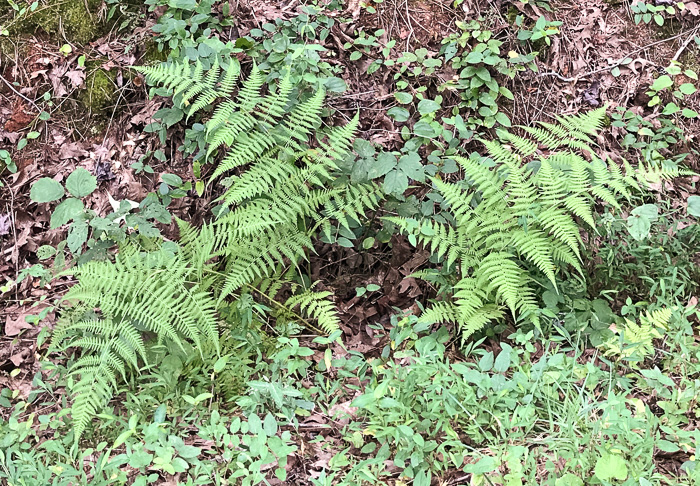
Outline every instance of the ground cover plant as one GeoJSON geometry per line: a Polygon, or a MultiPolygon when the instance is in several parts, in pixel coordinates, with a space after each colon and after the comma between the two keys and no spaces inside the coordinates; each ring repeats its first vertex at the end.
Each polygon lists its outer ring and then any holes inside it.
{"type": "Polygon", "coordinates": [[[503,2],[298,2],[148,1],[32,2],[8,0],[0,9],[0,320],[0,484],[18,485],[460,485],[698,485],[700,355],[698,293],[700,274],[698,167],[700,8],[696,3],[569,1],[503,2]]]}

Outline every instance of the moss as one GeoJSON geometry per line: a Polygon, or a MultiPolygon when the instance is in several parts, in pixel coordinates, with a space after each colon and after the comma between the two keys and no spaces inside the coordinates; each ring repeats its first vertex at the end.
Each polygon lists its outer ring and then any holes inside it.
{"type": "Polygon", "coordinates": [[[54,0],[45,5],[40,5],[38,9],[16,24],[12,30],[11,35],[32,34],[39,28],[54,39],[63,40],[63,34],[69,41],[81,44],[86,44],[100,36],[105,26],[98,21],[98,10],[103,0],[54,0]]]}
{"type": "Polygon", "coordinates": [[[109,117],[108,109],[113,106],[117,89],[115,85],[115,73],[99,68],[97,68],[90,71],[86,77],[85,88],[78,93],[78,100],[83,107],[91,113],[95,115],[104,115],[109,117]]]}
{"type": "Polygon", "coordinates": [[[145,50],[142,63],[147,64],[158,62],[162,62],[167,61],[170,49],[165,48],[162,50],[164,51],[159,51],[158,44],[155,40],[151,38],[146,41],[145,46],[145,50]]]}

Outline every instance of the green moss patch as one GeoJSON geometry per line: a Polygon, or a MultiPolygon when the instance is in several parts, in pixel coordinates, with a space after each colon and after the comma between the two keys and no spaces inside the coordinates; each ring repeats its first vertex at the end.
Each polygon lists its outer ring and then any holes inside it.
{"type": "Polygon", "coordinates": [[[53,38],[60,39],[64,37],[70,41],[80,44],[86,44],[103,34],[104,25],[98,21],[98,10],[101,4],[101,0],[52,0],[44,4],[40,5],[37,10],[31,13],[24,19],[16,24],[12,34],[32,34],[37,30],[42,30],[53,38]]]}

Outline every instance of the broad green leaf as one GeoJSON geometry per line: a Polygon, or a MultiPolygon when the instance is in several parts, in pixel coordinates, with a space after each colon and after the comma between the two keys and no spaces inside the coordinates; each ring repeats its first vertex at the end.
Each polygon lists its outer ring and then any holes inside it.
{"type": "Polygon", "coordinates": [[[689,215],[700,218],[700,196],[690,196],[687,200],[687,211],[689,215]]]}
{"type": "Polygon", "coordinates": [[[419,112],[423,115],[433,113],[440,109],[441,105],[435,101],[427,99],[422,99],[418,104],[417,108],[419,112]]]}
{"type": "Polygon", "coordinates": [[[84,197],[89,195],[97,188],[97,178],[84,168],[78,168],[70,174],[66,180],[66,188],[70,194],[78,198],[84,197]]]}
{"type": "Polygon", "coordinates": [[[663,114],[665,115],[670,115],[680,111],[680,107],[677,107],[679,106],[672,102],[668,104],[664,107],[663,114]]]}
{"type": "Polygon", "coordinates": [[[369,141],[359,138],[354,141],[353,147],[357,154],[361,157],[372,157],[375,155],[376,151],[373,145],[369,141]]]}
{"type": "Polygon", "coordinates": [[[685,95],[690,95],[696,92],[697,88],[691,83],[685,83],[681,85],[680,85],[678,89],[685,95]]]}
{"type": "Polygon", "coordinates": [[[345,81],[340,78],[336,77],[331,77],[325,80],[324,85],[327,91],[337,93],[344,93],[347,89],[347,85],[345,81]]]}
{"type": "Polygon", "coordinates": [[[88,226],[85,221],[79,220],[80,221],[75,221],[70,225],[67,240],[67,245],[70,251],[74,254],[78,254],[83,244],[87,241],[88,231],[88,226]]]}
{"type": "Polygon", "coordinates": [[[407,104],[412,102],[413,101],[413,97],[410,93],[402,92],[397,92],[393,94],[395,95],[394,96],[400,104],[407,104]]]}
{"type": "Polygon", "coordinates": [[[417,135],[421,137],[428,138],[432,138],[436,136],[434,129],[427,123],[423,121],[418,121],[413,128],[413,132],[417,135]]]}
{"type": "Polygon", "coordinates": [[[402,171],[398,170],[391,170],[385,177],[383,186],[385,193],[390,194],[394,194],[399,195],[406,191],[408,187],[408,177],[402,171]]]}
{"type": "Polygon", "coordinates": [[[407,121],[410,117],[410,112],[406,108],[400,107],[393,107],[387,111],[387,115],[391,117],[398,122],[403,122],[407,121]]]}
{"type": "Polygon", "coordinates": [[[50,229],[55,229],[65,224],[83,214],[84,210],[83,202],[78,199],[72,198],[68,198],[57,206],[51,216],[50,225],[50,229]]]}
{"type": "Polygon", "coordinates": [[[376,160],[371,161],[369,169],[367,173],[369,179],[373,179],[385,175],[395,168],[397,164],[396,156],[389,152],[382,152],[377,156],[376,160]]]}
{"type": "Polygon", "coordinates": [[[620,456],[616,454],[605,453],[597,460],[594,470],[596,476],[603,481],[609,481],[614,478],[621,481],[626,479],[628,475],[628,469],[625,460],[620,456]]]}
{"type": "Polygon", "coordinates": [[[63,188],[60,183],[50,178],[45,177],[40,179],[32,185],[30,192],[30,197],[32,201],[40,203],[51,202],[60,199],[65,193],[63,188]]]}
{"type": "Polygon", "coordinates": [[[650,87],[651,90],[658,91],[665,89],[673,85],[672,79],[667,75],[662,75],[654,81],[654,82],[650,87]]]}
{"type": "Polygon", "coordinates": [[[411,152],[411,153],[401,156],[398,162],[398,167],[408,178],[423,182],[425,178],[424,168],[421,162],[420,155],[416,152],[411,152]]]}

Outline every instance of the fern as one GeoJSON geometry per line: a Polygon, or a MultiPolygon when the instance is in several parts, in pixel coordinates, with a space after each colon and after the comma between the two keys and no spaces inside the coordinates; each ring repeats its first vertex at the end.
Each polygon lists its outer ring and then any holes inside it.
{"type": "Polygon", "coordinates": [[[536,322],[538,308],[532,271],[544,275],[556,289],[558,268],[563,264],[582,274],[580,229],[582,225],[594,230],[593,206],[600,201],[616,208],[637,189],[642,176],[625,163],[624,170],[610,162],[606,163],[595,156],[591,145],[593,136],[602,123],[606,109],[602,108],[581,115],[557,118],[558,124],[543,123],[533,128],[523,127],[527,137],[503,132],[500,139],[482,141],[495,165],[491,167],[478,158],[455,158],[465,174],[462,182],[446,182],[435,177],[432,184],[443,196],[454,218],[454,225],[392,217],[386,218],[397,225],[400,230],[441,258],[447,267],[457,265],[459,280],[454,288],[452,298],[438,303],[424,313],[423,319],[433,322],[457,322],[465,337],[478,330],[491,320],[501,318],[503,306],[517,319],[526,318],[536,322]]]}
{"type": "MultiPolygon", "coordinates": [[[[295,267],[313,248],[313,239],[322,231],[329,233],[333,225],[349,227],[351,220],[358,220],[380,203],[382,190],[374,184],[354,185],[337,181],[338,161],[349,153],[359,117],[344,126],[319,131],[324,94],[321,90],[298,104],[291,97],[293,89],[288,76],[280,81],[275,92],[262,95],[264,77],[255,66],[234,97],[241,66],[235,59],[205,71],[201,63],[180,62],[137,68],[151,85],[160,85],[172,91],[173,99],[190,117],[211,105],[217,105],[206,123],[207,157],[219,161],[213,172],[212,181],[227,174],[218,219],[199,228],[177,220],[181,238],[175,249],[146,252],[132,244],[122,244],[114,262],[89,262],[74,270],[78,283],[64,296],[64,312],[51,343],[55,350],[76,349],[77,360],[69,367],[76,441],[116,391],[118,382],[147,363],[149,341],[187,349],[186,342],[201,353],[219,352],[217,310],[226,299],[259,286],[277,294],[282,284],[273,284],[285,270],[295,267]]],[[[285,308],[296,309],[304,322],[313,321],[328,334],[339,329],[340,322],[329,292],[308,290],[284,299],[285,308]]]]}
{"type": "Polygon", "coordinates": [[[78,267],[74,272],[79,282],[67,292],[63,299],[64,304],[75,309],[64,314],[53,333],[52,349],[63,351],[71,347],[82,350],[82,356],[69,368],[69,376],[79,377],[71,389],[74,402],[72,409],[77,441],[92,417],[104,407],[117,388],[116,375],[126,378],[127,370],[138,370],[140,362],[147,363],[146,334],[151,335],[158,341],[181,347],[185,338],[199,349],[206,343],[214,343],[214,349],[218,344],[218,326],[215,310],[215,301],[203,285],[192,283],[193,267],[184,254],[174,255],[165,251],[142,253],[139,248],[128,244],[121,247],[114,263],[93,261],[78,267]]]}
{"type": "Polygon", "coordinates": [[[616,334],[601,345],[605,356],[609,356],[624,360],[632,358],[638,361],[642,361],[654,352],[653,340],[662,338],[669,325],[673,310],[669,307],[640,315],[639,323],[626,318],[624,324],[616,329],[616,334]]]}

